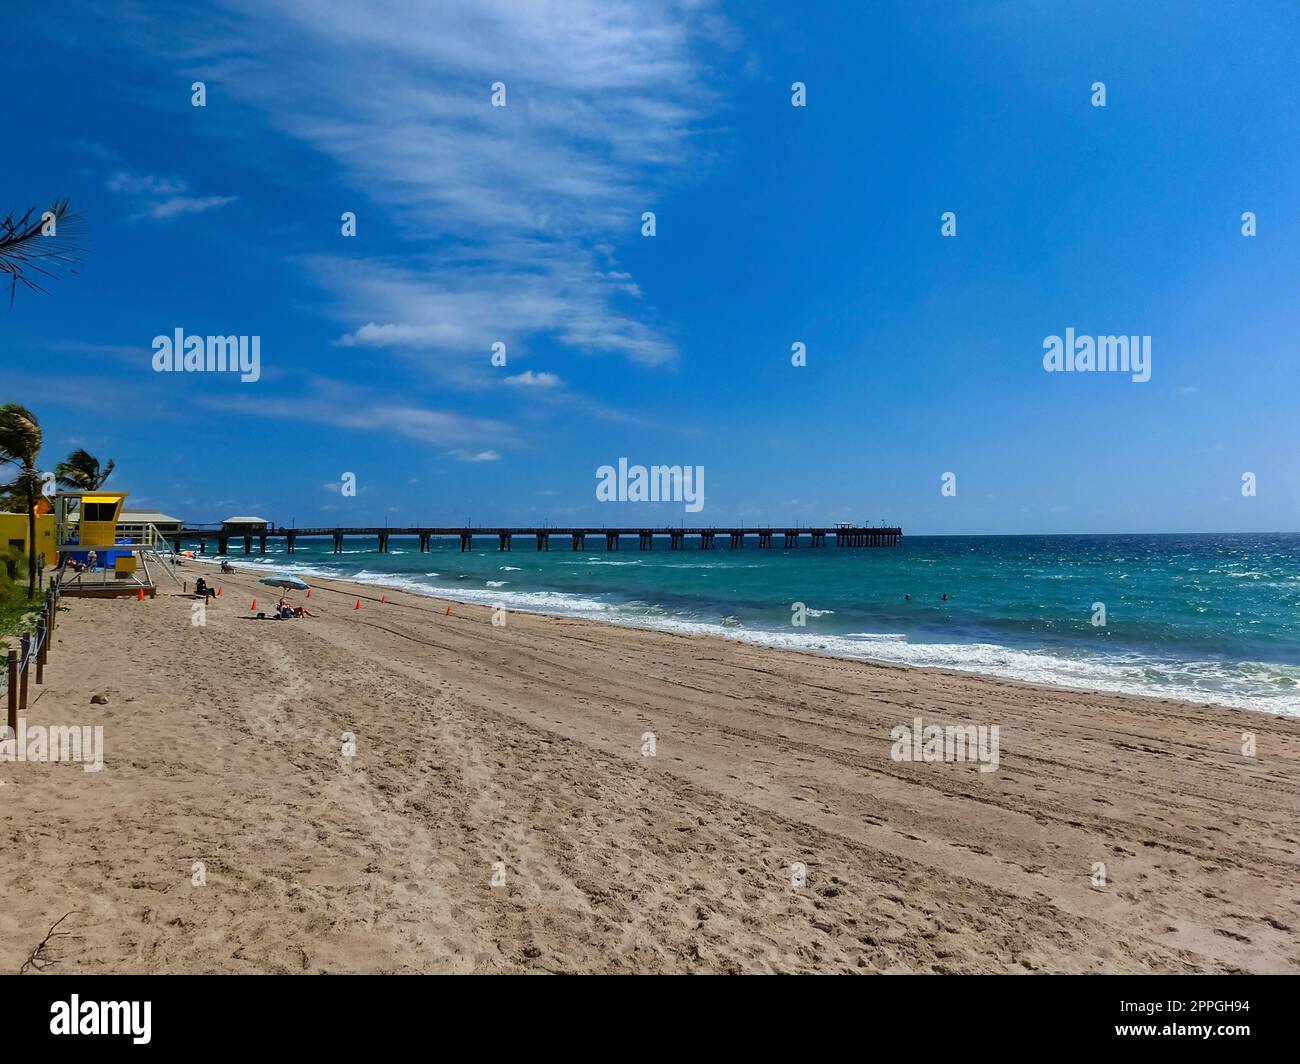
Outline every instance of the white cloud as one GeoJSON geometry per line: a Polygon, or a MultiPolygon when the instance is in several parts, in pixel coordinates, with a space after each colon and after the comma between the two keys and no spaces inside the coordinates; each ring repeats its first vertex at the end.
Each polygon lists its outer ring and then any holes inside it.
{"type": "Polygon", "coordinates": [[[133,174],[119,170],[108,179],[107,186],[110,191],[130,195],[171,196],[184,192],[186,188],[185,182],[175,178],[164,178],[149,174],[145,175],[133,174]]]}
{"type": "Polygon", "coordinates": [[[273,6],[258,0],[226,0],[235,19],[212,23],[213,31],[190,45],[209,52],[206,74],[237,98],[264,111],[271,126],[306,143],[336,163],[349,186],[387,212],[406,238],[456,249],[398,272],[391,266],[369,287],[358,281],[377,264],[359,264],[351,253],[316,260],[317,279],[336,296],[338,317],[350,326],[341,344],[461,353],[477,358],[491,341],[551,332],[575,350],[616,353],[646,365],[672,361],[676,349],[655,324],[630,315],[620,304],[641,294],[632,278],[609,261],[609,240],[638,232],[642,210],[654,208],[658,184],[691,159],[690,126],[711,104],[711,91],[700,63],[701,42],[715,46],[722,26],[705,0],[382,0],[359,6],[350,0],[290,0],[273,6]],[[506,82],[507,107],[490,106],[490,85],[506,82]]]}
{"type": "Polygon", "coordinates": [[[509,386],[519,388],[553,388],[561,384],[560,379],[556,374],[548,372],[535,372],[530,370],[519,374],[505,378],[504,383],[509,386]]]}
{"type": "Polygon", "coordinates": [[[224,206],[237,201],[238,196],[215,196],[202,198],[192,197],[173,197],[151,207],[146,212],[149,217],[159,220],[163,220],[185,214],[200,213],[217,207],[224,206]]]}
{"type": "Polygon", "coordinates": [[[641,364],[661,364],[675,358],[674,347],[647,324],[611,309],[609,286],[591,260],[593,253],[572,245],[557,246],[538,242],[514,242],[507,259],[486,264],[457,252],[403,267],[377,260],[338,259],[319,255],[304,261],[319,283],[336,294],[339,317],[356,319],[366,315],[372,320],[339,338],[340,345],[406,348],[485,360],[494,341],[503,339],[509,347],[516,339],[551,333],[570,347],[590,353],[614,352],[641,364]]]}
{"type": "Polygon", "coordinates": [[[225,397],[208,400],[210,406],[277,420],[292,419],[328,426],[391,434],[422,442],[445,446],[458,443],[512,445],[517,442],[516,432],[509,424],[492,419],[478,418],[453,412],[388,401],[359,389],[316,380],[306,395],[289,398],[225,397]]]}
{"type": "Polygon", "coordinates": [[[500,454],[491,449],[473,453],[454,449],[451,453],[463,461],[470,462],[487,462],[500,460],[500,454]]]}
{"type": "Polygon", "coordinates": [[[131,198],[136,208],[132,218],[145,217],[161,221],[188,214],[197,214],[235,202],[238,196],[220,196],[196,197],[185,195],[189,187],[183,179],[172,177],[161,177],[151,174],[135,174],[125,171],[117,171],[108,179],[107,188],[111,191],[131,198]]]}

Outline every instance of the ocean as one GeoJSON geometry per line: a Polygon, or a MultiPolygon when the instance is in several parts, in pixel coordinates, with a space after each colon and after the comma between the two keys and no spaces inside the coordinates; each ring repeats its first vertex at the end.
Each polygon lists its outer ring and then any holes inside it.
{"type": "Polygon", "coordinates": [[[536,552],[531,537],[516,537],[513,552],[502,552],[485,536],[471,553],[461,553],[455,540],[434,541],[432,552],[420,554],[416,539],[392,538],[390,554],[378,554],[374,540],[348,539],[345,553],[335,555],[329,540],[300,540],[292,557],[272,539],[266,556],[232,553],[232,561],[286,572],[351,580],[515,610],[563,614],[637,626],[703,633],[843,657],[967,671],[1054,685],[1224,704],[1300,717],[1300,535],[1288,534],[905,537],[900,547],[887,549],[758,549],[756,537],[734,552],[721,540],[718,549],[670,551],[665,539],[644,553],[626,538],[617,553],[598,548],[572,553],[567,537],[553,537],[550,552],[536,552]]]}

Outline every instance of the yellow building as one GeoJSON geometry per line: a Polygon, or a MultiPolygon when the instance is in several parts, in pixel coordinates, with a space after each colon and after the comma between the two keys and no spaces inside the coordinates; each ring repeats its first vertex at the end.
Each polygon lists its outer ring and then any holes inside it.
{"type": "MultiPolygon", "coordinates": [[[[43,555],[45,565],[52,568],[57,565],[58,559],[55,519],[48,501],[43,496],[36,505],[36,551],[38,558],[43,555]]],[[[0,513],[0,545],[15,549],[25,558],[28,554],[29,517],[24,513],[0,513]]]]}

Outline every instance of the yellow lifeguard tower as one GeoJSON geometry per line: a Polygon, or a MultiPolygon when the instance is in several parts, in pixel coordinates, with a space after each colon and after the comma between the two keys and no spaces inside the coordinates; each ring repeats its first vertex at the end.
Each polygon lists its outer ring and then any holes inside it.
{"type": "Polygon", "coordinates": [[[126,492],[60,492],[53,497],[59,568],[58,581],[61,593],[86,597],[109,597],[144,593],[150,597],[156,597],[157,586],[149,566],[151,562],[180,585],[179,581],[160,555],[173,553],[165,538],[151,525],[119,531],[126,492]]]}

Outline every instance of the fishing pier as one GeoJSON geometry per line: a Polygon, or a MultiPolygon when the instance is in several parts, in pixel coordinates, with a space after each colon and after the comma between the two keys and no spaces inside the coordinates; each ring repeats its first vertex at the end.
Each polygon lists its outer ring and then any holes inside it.
{"type": "Polygon", "coordinates": [[[297,542],[304,539],[331,539],[334,553],[342,553],[347,539],[375,540],[379,553],[388,553],[393,537],[417,538],[421,554],[430,551],[433,538],[457,538],[462,552],[474,551],[476,540],[493,541],[500,552],[512,551],[515,539],[533,542],[537,551],[550,551],[552,538],[567,545],[571,551],[586,551],[588,537],[608,551],[621,551],[624,541],[635,541],[639,550],[653,550],[657,539],[671,550],[685,550],[689,540],[693,549],[715,549],[719,541],[726,542],[730,550],[744,549],[747,539],[756,540],[758,549],[773,549],[779,540],[782,549],[825,547],[832,535],[837,548],[898,547],[902,537],[901,528],[837,525],[824,528],[738,527],[617,527],[409,527],[287,528],[271,526],[240,531],[187,526],[170,536],[178,553],[186,542],[196,544],[199,553],[208,553],[208,543],[214,544],[216,555],[227,555],[233,540],[246,554],[265,553],[268,540],[285,540],[287,553],[293,553],[297,542]]]}

